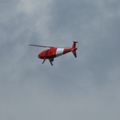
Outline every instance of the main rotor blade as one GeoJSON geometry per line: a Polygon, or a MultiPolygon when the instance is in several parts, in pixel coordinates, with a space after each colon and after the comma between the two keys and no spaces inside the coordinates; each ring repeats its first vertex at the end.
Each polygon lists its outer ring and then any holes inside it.
{"type": "Polygon", "coordinates": [[[41,45],[29,44],[29,46],[39,47],[52,48],[54,47],[52,46],[45,46],[41,45]]]}

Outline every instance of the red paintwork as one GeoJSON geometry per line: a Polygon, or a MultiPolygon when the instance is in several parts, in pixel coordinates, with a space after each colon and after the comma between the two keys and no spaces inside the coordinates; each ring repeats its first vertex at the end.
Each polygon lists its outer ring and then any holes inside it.
{"type": "Polygon", "coordinates": [[[65,47],[64,52],[63,54],[70,53],[68,52],[73,52],[77,50],[77,48],[66,48],[65,47]]]}
{"type": "Polygon", "coordinates": [[[65,54],[69,52],[71,52],[71,48],[65,48],[63,54],[65,54]]]}
{"type": "Polygon", "coordinates": [[[49,59],[55,56],[56,56],[56,52],[57,48],[52,48],[45,50],[41,52],[38,56],[40,59],[49,59]]]}

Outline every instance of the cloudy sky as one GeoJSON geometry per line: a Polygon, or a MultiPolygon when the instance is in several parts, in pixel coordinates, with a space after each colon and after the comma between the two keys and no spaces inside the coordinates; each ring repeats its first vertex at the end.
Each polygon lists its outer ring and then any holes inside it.
{"type": "Polygon", "coordinates": [[[0,0],[0,120],[81,120],[120,120],[120,1],[118,0],[0,0]],[[37,54],[44,49],[30,47],[27,45],[31,43],[47,45],[62,46],[66,47],[71,46],[73,40],[79,41],[78,59],[74,59],[73,55],[71,54],[56,59],[52,68],[47,60],[43,66],[41,63],[42,61],[37,58],[37,54]]]}

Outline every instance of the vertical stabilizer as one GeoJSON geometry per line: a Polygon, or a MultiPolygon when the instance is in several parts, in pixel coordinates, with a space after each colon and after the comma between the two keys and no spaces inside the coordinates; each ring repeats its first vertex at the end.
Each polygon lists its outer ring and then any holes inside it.
{"type": "Polygon", "coordinates": [[[78,42],[77,41],[73,41],[72,50],[72,52],[75,58],[77,57],[77,53],[76,52],[77,48],[77,44],[78,42]]]}

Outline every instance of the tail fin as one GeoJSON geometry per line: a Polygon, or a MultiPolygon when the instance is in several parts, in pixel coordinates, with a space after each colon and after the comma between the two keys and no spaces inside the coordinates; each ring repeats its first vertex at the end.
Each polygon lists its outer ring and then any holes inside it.
{"type": "Polygon", "coordinates": [[[76,52],[77,48],[76,44],[79,43],[77,41],[73,41],[72,50],[72,52],[75,58],[77,57],[77,53],[76,52]]]}
{"type": "Polygon", "coordinates": [[[76,44],[79,43],[77,41],[73,41],[73,43],[72,48],[76,48],[76,44]]]}

